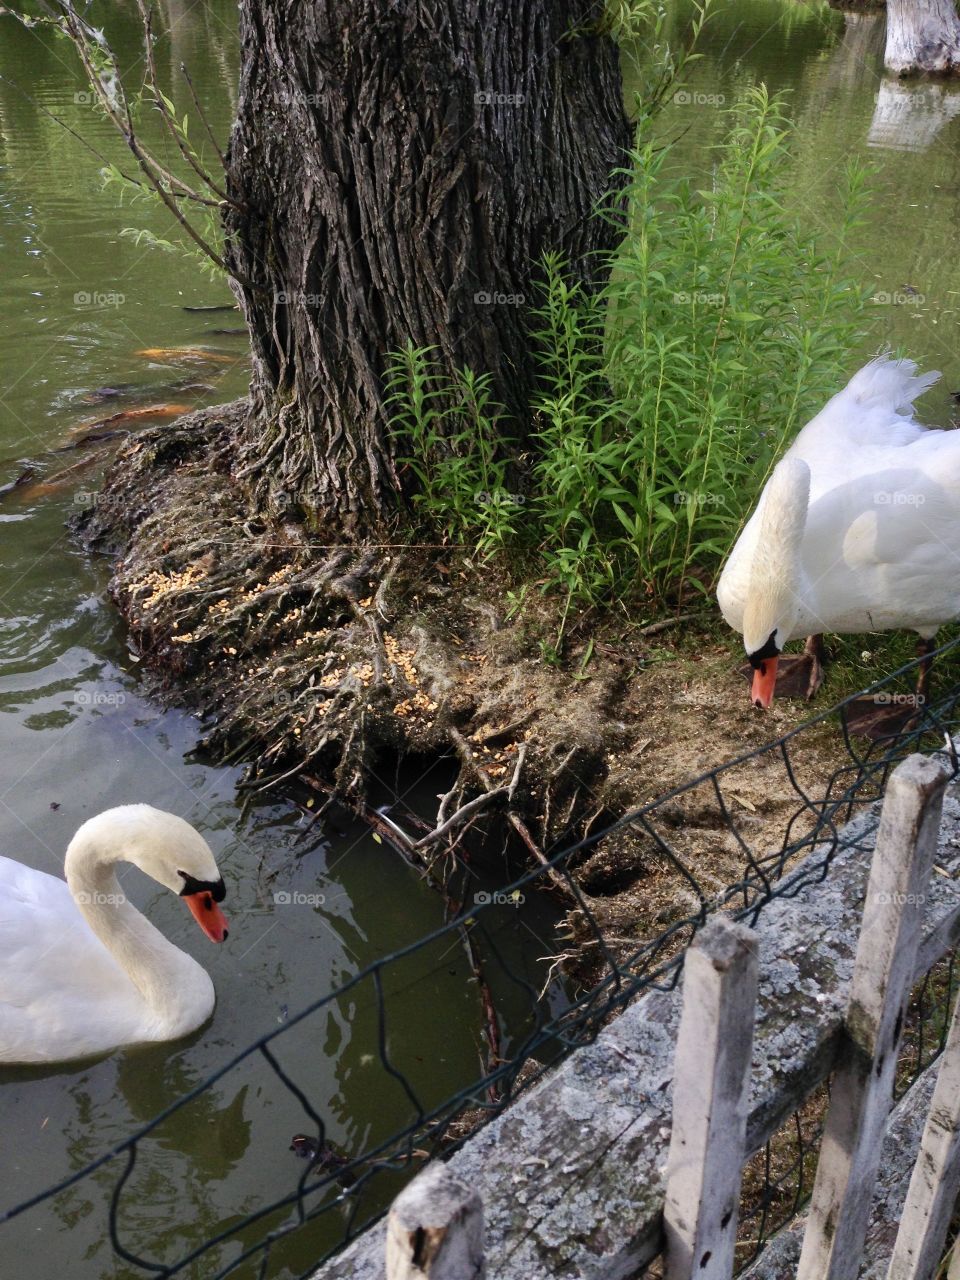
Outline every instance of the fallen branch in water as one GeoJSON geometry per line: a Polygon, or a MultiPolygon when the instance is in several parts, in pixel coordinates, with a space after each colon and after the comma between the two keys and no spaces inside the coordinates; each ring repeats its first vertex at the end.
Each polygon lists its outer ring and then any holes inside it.
{"type": "Polygon", "coordinates": [[[511,790],[507,787],[501,787],[491,791],[482,793],[458,809],[447,819],[427,835],[416,841],[411,847],[415,850],[426,848],[439,840],[454,828],[464,822],[469,818],[498,799],[509,796],[511,790]]]}
{"type": "MultiPolygon", "coordinates": [[[[575,896],[561,875],[550,865],[549,861],[534,840],[527,826],[516,813],[508,812],[507,819],[537,862],[547,870],[547,875],[553,887],[559,890],[566,898],[575,900],[575,896]]],[[[477,761],[467,741],[457,729],[450,728],[450,736],[464,765],[480,783],[488,793],[494,790],[489,778],[477,761]]],[[[515,771],[514,779],[507,791],[511,799],[516,786],[517,776],[515,771]]],[[[518,758],[518,769],[522,762],[522,758],[518,758]]]]}

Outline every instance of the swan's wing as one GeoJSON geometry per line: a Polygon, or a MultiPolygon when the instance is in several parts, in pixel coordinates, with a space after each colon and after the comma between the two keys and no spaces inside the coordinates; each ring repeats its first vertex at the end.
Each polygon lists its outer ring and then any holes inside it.
{"type": "Polygon", "coordinates": [[[847,469],[858,464],[847,451],[875,448],[900,448],[931,433],[913,418],[913,401],[941,377],[937,370],[917,375],[915,361],[897,360],[881,356],[861,368],[850,380],[800,432],[789,451],[807,461],[811,468],[815,490],[824,488],[817,473],[819,467],[847,469]]]}
{"type": "Polygon", "coordinates": [[[830,491],[810,506],[802,553],[806,575],[811,586],[811,601],[828,630],[851,631],[910,627],[931,635],[937,626],[960,615],[960,450],[953,450],[958,457],[944,461],[941,483],[919,468],[897,467],[858,477],[830,491]]]}
{"type": "Polygon", "coordinates": [[[128,976],[101,943],[77,909],[64,881],[0,856],[0,1062],[65,1060],[109,1049],[130,1040],[130,1031],[142,1020],[143,1002],[128,976]]]}

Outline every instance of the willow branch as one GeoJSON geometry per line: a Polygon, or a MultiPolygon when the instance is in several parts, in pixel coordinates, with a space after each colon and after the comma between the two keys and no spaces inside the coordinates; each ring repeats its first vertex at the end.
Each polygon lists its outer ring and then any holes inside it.
{"type": "Polygon", "coordinates": [[[153,49],[153,36],[152,32],[153,10],[146,7],[145,0],[136,0],[144,29],[144,50],[149,82],[153,92],[156,107],[159,111],[169,133],[175,142],[182,157],[198,176],[218,197],[218,201],[211,201],[199,195],[195,198],[218,207],[220,202],[235,204],[199,164],[191,148],[185,143],[178,123],[169,110],[160,89],[153,49]]]}

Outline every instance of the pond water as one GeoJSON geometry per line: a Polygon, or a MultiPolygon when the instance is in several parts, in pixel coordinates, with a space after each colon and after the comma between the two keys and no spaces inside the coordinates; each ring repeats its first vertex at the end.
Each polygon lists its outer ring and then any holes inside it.
{"type": "MultiPolygon", "coordinates": [[[[281,800],[238,807],[238,770],[214,765],[194,753],[200,727],[189,714],[150,702],[105,593],[107,567],[77,550],[64,528],[78,490],[96,486],[96,467],[56,479],[87,453],[51,454],[94,421],[128,405],[217,403],[245,391],[244,342],[235,313],[184,309],[230,305],[230,294],[189,259],[157,252],[122,232],[138,227],[169,237],[167,220],[149,205],[125,203],[100,185],[98,156],[123,159],[108,125],[92,107],[71,51],[47,36],[0,19],[0,486],[35,466],[36,478],[0,501],[0,826],[3,853],[57,875],[68,839],[85,817],[114,804],[142,799],[185,815],[208,836],[227,878],[231,937],[222,948],[211,948],[173,897],[133,872],[123,886],[167,935],[209,967],[220,997],[213,1022],[188,1041],[49,1071],[0,1068],[0,1209],[41,1190],[110,1148],[257,1038],[383,955],[439,926],[443,904],[395,854],[344,818],[310,827],[299,807],[281,800]],[[201,346],[217,359],[149,358],[138,351],[201,346]],[[323,895],[323,903],[275,901],[276,891],[323,895]]],[[[797,128],[791,189],[797,212],[829,241],[836,223],[837,172],[850,152],[861,152],[877,169],[870,218],[849,250],[876,298],[878,332],[838,375],[838,383],[883,339],[945,372],[944,384],[927,399],[930,419],[944,421],[960,376],[955,334],[960,292],[960,259],[956,252],[960,178],[960,85],[901,85],[881,75],[882,21],[789,0],[723,0],[701,42],[702,59],[660,126],[678,141],[677,159],[706,182],[726,103],[756,80],[788,93],[797,128]]],[[[291,1134],[308,1128],[302,1112],[260,1059],[252,1059],[166,1123],[143,1151],[120,1219],[127,1248],[168,1262],[271,1197],[293,1189],[303,1167],[288,1150],[291,1134]]],[[[333,1140],[354,1154],[411,1120],[410,1100],[381,1065],[375,993],[369,982],[281,1039],[283,1062],[322,1111],[333,1140]]],[[[476,1077],[482,1021],[477,990],[460,944],[448,938],[403,962],[386,980],[388,1051],[429,1105],[476,1077]]],[[[112,1168],[0,1229],[0,1275],[20,1273],[8,1260],[27,1249],[35,1272],[81,1280],[144,1275],[138,1267],[116,1260],[105,1234],[105,1202],[117,1172],[112,1168]]],[[[227,0],[163,0],[159,64],[167,89],[199,134],[187,87],[174,70],[185,61],[220,140],[227,136],[236,84],[235,6],[227,0]]],[[[498,917],[496,942],[514,971],[540,989],[543,957],[557,949],[548,908],[498,917]]],[[[300,1275],[338,1236],[344,1221],[336,1212],[274,1253],[270,1276],[300,1275]]],[[[528,995],[498,971],[491,974],[507,1046],[528,1026],[528,995]]],[[[139,57],[133,7],[115,1],[98,10],[115,46],[131,69],[139,57]]],[[[401,779],[395,812],[430,807],[446,776],[440,766],[401,779]]],[[[669,11],[674,38],[688,30],[693,6],[678,0],[669,11]]],[[[217,1274],[208,1259],[190,1269],[198,1278],[217,1274]]]]}
{"type": "MultiPolygon", "coordinates": [[[[884,343],[945,374],[940,384],[923,399],[919,412],[926,421],[945,426],[954,408],[949,392],[960,388],[960,353],[956,339],[960,302],[960,255],[956,250],[960,217],[960,84],[898,80],[883,73],[884,13],[842,13],[817,0],[718,0],[697,47],[699,57],[657,125],[665,137],[677,140],[673,161],[709,187],[712,146],[722,137],[727,109],[744,89],[762,82],[782,96],[794,128],[790,207],[830,252],[836,245],[842,170],[849,156],[859,155],[873,170],[868,218],[846,246],[851,271],[871,293],[872,333],[838,373],[838,386],[884,343]]],[[[689,0],[676,0],[668,6],[668,33],[672,44],[688,41],[695,8],[689,0]]],[[[624,68],[628,100],[639,81],[642,58],[626,50],[624,68]]]]}
{"type": "MultiPolygon", "coordinates": [[[[314,825],[294,803],[269,800],[240,811],[235,789],[240,769],[216,766],[193,753],[201,728],[193,716],[149,701],[105,590],[109,566],[77,549],[64,523],[96,487],[97,458],[85,450],[52,454],[97,420],[130,406],[218,403],[246,392],[245,342],[236,311],[185,311],[184,307],[230,306],[230,292],[185,257],[157,252],[122,233],[132,226],[170,237],[167,220],[148,204],[119,202],[98,176],[102,156],[124,163],[123,150],[91,102],[71,50],[44,34],[0,20],[0,487],[35,464],[36,478],[0,501],[0,853],[60,875],[65,847],[82,820],[113,805],[141,800],[181,814],[204,832],[224,871],[231,938],[219,949],[207,942],[180,903],[135,870],[122,880],[129,897],[170,939],[206,965],[219,992],[215,1018],[189,1040],[53,1070],[0,1067],[0,1212],[42,1190],[112,1147],[254,1041],[383,956],[440,927],[443,902],[392,850],[343,816],[314,825]],[[188,347],[212,351],[217,360],[143,357],[142,350],[188,347]],[[89,457],[93,465],[59,480],[59,472],[89,457]]],[[[119,1218],[124,1246],[157,1262],[170,1262],[264,1202],[293,1191],[305,1165],[289,1150],[291,1136],[312,1126],[263,1060],[255,1057],[166,1123],[143,1148],[119,1218]]],[[[334,1143],[355,1155],[412,1121],[411,1099],[381,1065],[376,991],[369,981],[280,1039],[277,1056],[322,1114],[334,1143]]],[[[386,1047],[427,1109],[478,1077],[483,1006],[461,943],[445,938],[385,972],[386,1047]]],[[[83,1279],[144,1276],[142,1269],[116,1260],[106,1235],[106,1201],[122,1167],[115,1161],[94,1178],[0,1228],[0,1277],[22,1273],[13,1258],[29,1256],[32,1273],[83,1279]]],[[[220,141],[226,138],[234,104],[238,48],[234,4],[169,2],[159,6],[171,35],[156,51],[167,90],[200,135],[188,88],[174,69],[185,62],[220,141]]],[[[490,924],[508,969],[541,989],[545,968],[536,960],[557,950],[551,907],[533,902],[520,912],[506,906],[490,924]]],[[[346,1213],[336,1210],[274,1251],[270,1276],[299,1275],[341,1236],[346,1213]]],[[[382,781],[401,822],[406,805],[428,812],[449,779],[446,767],[436,765],[382,781]]],[[[489,978],[502,1024],[505,1049],[530,1026],[530,995],[491,962],[489,978]]],[[[133,5],[101,5],[99,15],[123,61],[133,69],[139,56],[133,5]]],[[[392,1193],[387,1178],[361,1205],[364,1217],[392,1193]]],[[[215,1260],[207,1257],[188,1269],[192,1277],[215,1275],[215,1260]]],[[[221,1266],[240,1250],[234,1245],[215,1257],[221,1266]]],[[[262,1235],[263,1224],[241,1237],[250,1244],[262,1235]]]]}

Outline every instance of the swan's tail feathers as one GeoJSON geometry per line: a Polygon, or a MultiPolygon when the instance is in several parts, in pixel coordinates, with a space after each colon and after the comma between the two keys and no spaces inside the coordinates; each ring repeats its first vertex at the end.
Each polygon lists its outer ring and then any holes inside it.
{"type": "Polygon", "coordinates": [[[868,363],[852,377],[841,395],[852,398],[862,408],[888,408],[894,412],[910,410],[915,399],[940,379],[941,373],[935,370],[920,374],[916,373],[917,363],[909,359],[895,359],[885,355],[881,355],[868,363]]]}

